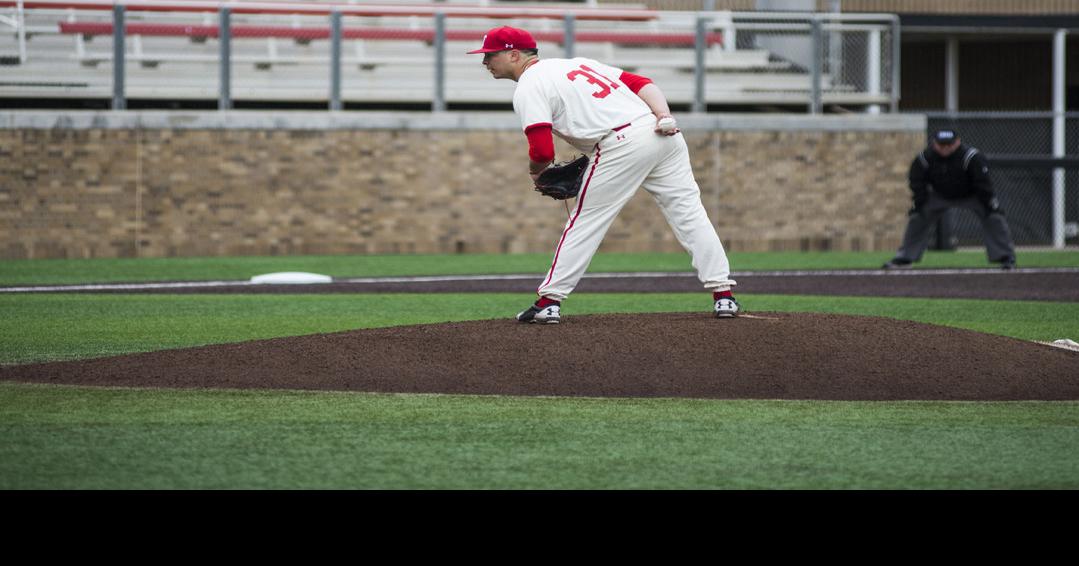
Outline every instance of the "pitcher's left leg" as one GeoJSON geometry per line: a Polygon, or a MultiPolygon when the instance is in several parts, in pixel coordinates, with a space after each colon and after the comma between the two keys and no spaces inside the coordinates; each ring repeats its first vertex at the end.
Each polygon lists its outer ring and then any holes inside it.
{"type": "Polygon", "coordinates": [[[692,264],[705,288],[714,291],[729,291],[736,282],[730,278],[730,266],[725,250],[714,226],[711,222],[701,200],[700,191],[693,175],[685,142],[680,135],[662,141],[674,143],[663,163],[659,165],[645,181],[643,187],[653,196],[680,243],[691,256],[692,264]]]}

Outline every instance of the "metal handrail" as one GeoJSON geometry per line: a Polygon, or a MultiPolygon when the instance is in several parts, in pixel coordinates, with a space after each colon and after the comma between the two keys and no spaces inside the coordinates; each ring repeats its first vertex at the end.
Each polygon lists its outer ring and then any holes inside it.
{"type": "Polygon", "coordinates": [[[579,20],[651,20],[658,17],[658,12],[650,9],[562,8],[542,8],[538,7],[516,8],[481,6],[468,7],[436,5],[424,6],[413,6],[299,2],[252,2],[195,0],[182,2],[155,0],[0,0],[0,6],[13,6],[17,1],[29,8],[69,8],[82,10],[109,11],[116,7],[123,7],[126,12],[152,11],[189,12],[218,12],[223,9],[229,9],[232,14],[291,14],[328,15],[334,12],[354,16],[433,16],[438,13],[457,18],[527,18],[562,19],[569,13],[579,20]]]}
{"type": "MultiPolygon", "coordinates": [[[[671,44],[669,36],[679,35],[679,42],[697,46],[697,63],[688,62],[694,72],[693,109],[706,111],[704,86],[709,73],[722,66],[713,62],[737,51],[736,37],[739,29],[755,33],[801,31],[801,42],[813,41],[813,61],[823,57],[823,43],[830,32],[854,32],[868,35],[866,68],[855,72],[873,78],[862,87],[848,88],[832,80],[837,58],[827,65],[785,64],[785,70],[810,69],[809,86],[783,86],[782,92],[806,92],[810,112],[823,112],[823,105],[836,100],[835,94],[842,91],[842,100],[865,106],[871,113],[889,105],[894,113],[898,108],[898,18],[891,14],[827,14],[736,12],[665,12],[595,8],[566,9],[444,5],[436,3],[420,6],[293,2],[248,2],[193,0],[181,4],[179,0],[0,0],[0,8],[22,4],[40,14],[71,14],[66,23],[75,23],[75,14],[83,14],[101,29],[68,26],[49,33],[73,33],[78,61],[88,66],[112,59],[115,84],[123,83],[123,55],[115,41],[112,55],[101,53],[88,54],[83,46],[84,35],[109,35],[117,27],[100,20],[100,15],[119,10],[128,16],[122,36],[133,37],[135,50],[128,60],[144,62],[144,67],[171,60],[205,60],[205,54],[192,59],[181,53],[142,53],[140,31],[162,27],[150,35],[185,35],[174,30],[177,25],[159,20],[203,19],[198,30],[221,30],[214,15],[227,11],[232,19],[231,40],[242,37],[268,37],[266,60],[256,60],[256,65],[310,61],[302,57],[278,57],[274,36],[308,40],[388,39],[368,32],[365,27],[340,27],[337,33],[330,32],[332,16],[379,16],[418,23],[426,16],[464,19],[463,25],[434,35],[444,42],[478,39],[480,21],[489,18],[545,18],[533,33],[538,41],[564,43],[569,54],[571,42],[599,41],[612,47],[622,43],[671,44]],[[248,15],[245,21],[292,17],[294,26],[236,24],[236,13],[248,15]],[[892,49],[885,54],[880,43],[891,25],[892,49]],[[300,27],[299,18],[324,19],[326,23],[300,27]],[[882,74],[889,62],[892,76],[890,94],[882,74]],[[671,30],[693,24],[695,32],[675,34],[671,30]],[[578,20],[592,20],[591,29],[576,27],[578,20]],[[553,28],[551,21],[562,22],[563,32],[553,28]],[[630,25],[617,25],[620,20],[630,25]]],[[[331,80],[341,63],[358,59],[339,55],[331,63],[330,107],[338,107],[340,80],[331,80]]],[[[399,39],[434,43],[436,59],[445,43],[431,42],[432,29],[410,29],[399,39]]],[[[436,80],[440,69],[436,66],[435,108],[444,107],[444,81],[436,80]]],[[[221,94],[228,92],[228,73],[221,73],[221,94]]],[[[123,97],[123,89],[117,87],[115,101],[123,97]]],[[[383,28],[388,23],[383,19],[374,27],[383,28]]],[[[363,58],[362,48],[357,47],[357,57],[363,58]]],[[[187,33],[196,37],[215,34],[187,33]]],[[[239,62],[245,57],[229,54],[239,62]]]]}

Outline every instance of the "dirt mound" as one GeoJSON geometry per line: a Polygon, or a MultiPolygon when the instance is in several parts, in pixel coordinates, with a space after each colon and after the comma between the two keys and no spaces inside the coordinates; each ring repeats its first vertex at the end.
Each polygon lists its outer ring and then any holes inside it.
{"type": "Polygon", "coordinates": [[[1079,399],[1079,353],[1014,339],[951,328],[883,318],[817,314],[759,313],[737,319],[717,320],[703,313],[572,316],[559,325],[522,325],[511,320],[479,321],[362,330],[154,352],[79,361],[0,367],[0,380],[83,385],[180,388],[267,388],[380,392],[564,396],[870,400],[1050,400],[1079,399]]]}

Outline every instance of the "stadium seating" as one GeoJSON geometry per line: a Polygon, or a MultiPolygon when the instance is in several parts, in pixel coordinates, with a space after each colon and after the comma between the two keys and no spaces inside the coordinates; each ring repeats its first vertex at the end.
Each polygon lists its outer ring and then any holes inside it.
{"type": "MultiPolygon", "coordinates": [[[[14,34],[0,35],[0,54],[8,55],[0,83],[0,98],[109,98],[112,93],[112,15],[110,11],[67,8],[28,10],[26,23],[28,54],[26,62],[12,61],[14,34]]],[[[325,13],[289,14],[235,9],[231,21],[232,78],[231,93],[234,100],[326,101],[329,89],[330,29],[325,13]]],[[[405,14],[392,5],[381,13],[366,5],[362,16],[345,13],[343,28],[342,98],[348,103],[430,103],[434,90],[434,26],[429,14],[444,5],[414,6],[405,14]]],[[[129,12],[126,17],[127,39],[125,93],[128,98],[175,100],[213,100],[217,97],[219,49],[217,13],[184,10],[177,2],[172,9],[129,12]]],[[[672,103],[689,104],[694,95],[694,14],[601,8],[577,19],[574,54],[598,59],[651,78],[662,85],[672,103]]],[[[492,20],[493,8],[472,7],[476,12],[462,12],[447,19],[445,92],[448,103],[506,104],[514,87],[509,81],[492,81],[477,57],[464,54],[481,40],[484,30],[502,23],[529,28],[538,39],[542,56],[562,56],[565,50],[562,14],[502,11],[492,20]]],[[[765,50],[724,45],[723,26],[714,26],[707,35],[705,97],[712,104],[803,104],[809,89],[808,71],[765,50]]],[[[860,103],[866,96],[850,92],[848,102],[860,103]]],[[[464,10],[459,3],[451,3],[448,8],[464,10]]]]}

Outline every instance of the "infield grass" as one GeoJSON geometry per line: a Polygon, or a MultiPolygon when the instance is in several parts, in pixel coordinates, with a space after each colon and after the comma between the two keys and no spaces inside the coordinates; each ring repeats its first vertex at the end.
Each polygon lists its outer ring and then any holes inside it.
{"type": "MultiPolygon", "coordinates": [[[[319,256],[108,259],[69,259],[0,260],[0,285],[28,285],[158,281],[245,280],[260,274],[288,271],[312,272],[339,277],[363,277],[484,274],[543,274],[550,265],[550,254],[464,254],[448,256],[428,255],[393,256],[319,256]]],[[[877,269],[894,254],[881,252],[732,252],[730,258],[733,271],[784,270],[877,269]]],[[[688,255],[683,253],[606,253],[596,255],[590,266],[589,272],[632,272],[637,271],[682,272],[692,270],[688,255]]],[[[918,268],[980,268],[996,266],[988,263],[983,251],[958,251],[954,252],[928,252],[918,268]]],[[[1019,267],[1079,267],[1079,251],[1020,251],[1018,255],[1019,267]]]]}
{"type": "Polygon", "coordinates": [[[267,391],[180,391],[103,389],[0,384],[0,489],[714,489],[1079,489],[1079,403],[1045,403],[722,401],[671,399],[596,399],[484,397],[267,391]]]}

